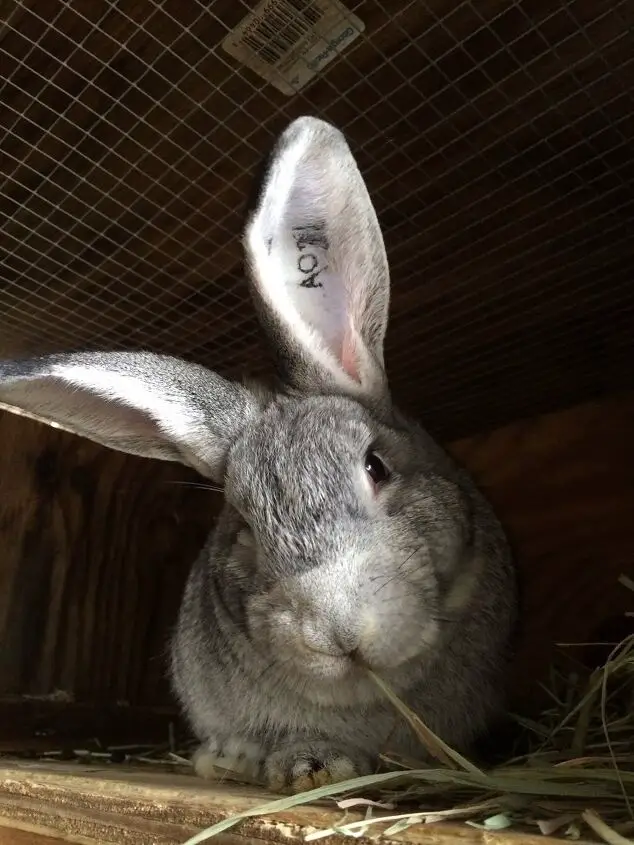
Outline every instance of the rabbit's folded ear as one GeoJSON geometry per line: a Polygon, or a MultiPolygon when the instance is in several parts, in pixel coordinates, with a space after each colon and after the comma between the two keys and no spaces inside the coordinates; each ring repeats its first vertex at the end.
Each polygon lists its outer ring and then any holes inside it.
{"type": "Polygon", "coordinates": [[[228,381],[202,367],[175,358],[144,352],[106,352],[53,355],[19,361],[0,361],[0,406],[85,437],[111,448],[128,453],[187,464],[213,480],[222,480],[228,450],[239,432],[259,411],[256,400],[246,388],[228,381]]]}
{"type": "Polygon", "coordinates": [[[305,391],[337,390],[377,404],[389,401],[384,367],[383,348],[389,305],[389,272],[382,234],[368,191],[343,134],[327,123],[309,116],[296,119],[281,137],[268,162],[268,171],[244,236],[245,248],[255,299],[287,378],[294,386],[305,391]]]}

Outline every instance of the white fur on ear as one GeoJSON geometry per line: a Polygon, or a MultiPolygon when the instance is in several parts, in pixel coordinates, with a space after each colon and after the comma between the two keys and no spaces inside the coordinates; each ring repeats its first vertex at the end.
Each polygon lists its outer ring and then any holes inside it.
{"type": "Polygon", "coordinates": [[[293,122],[281,138],[271,163],[259,204],[245,231],[245,245],[254,287],[277,327],[281,327],[295,349],[299,348],[316,369],[347,392],[357,394],[384,389],[383,344],[389,301],[389,272],[379,224],[364,183],[344,136],[330,125],[314,118],[301,118],[293,122]]]}
{"type": "Polygon", "coordinates": [[[157,391],[136,376],[97,368],[79,364],[71,365],[54,365],[51,369],[51,376],[59,379],[72,387],[85,389],[91,393],[97,394],[106,400],[147,415],[149,419],[154,420],[167,436],[183,441],[205,422],[201,411],[189,405],[184,405],[157,391]]]}
{"type": "Polygon", "coordinates": [[[312,351],[322,367],[330,370],[340,379],[343,375],[346,388],[355,389],[349,379],[357,380],[354,371],[340,373],[344,337],[348,321],[345,289],[337,275],[337,268],[330,247],[325,219],[328,197],[319,197],[319,174],[308,155],[314,139],[308,130],[299,134],[272,168],[262,203],[246,231],[246,242],[253,269],[261,285],[261,292],[301,344],[312,351]],[[323,219],[319,220],[320,206],[323,219]]]}
{"type": "Polygon", "coordinates": [[[222,480],[226,455],[234,438],[259,411],[259,402],[246,387],[231,383],[205,368],[172,357],[145,352],[107,352],[54,355],[20,361],[0,361],[0,402],[7,409],[85,437],[113,449],[146,457],[183,463],[216,480],[222,480]]]}

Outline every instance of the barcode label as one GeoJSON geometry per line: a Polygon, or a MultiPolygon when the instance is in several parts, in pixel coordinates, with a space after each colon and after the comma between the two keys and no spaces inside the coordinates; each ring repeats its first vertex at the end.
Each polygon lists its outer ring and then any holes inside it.
{"type": "Polygon", "coordinates": [[[265,0],[248,15],[223,42],[223,47],[228,53],[286,94],[292,94],[299,90],[325,66],[347,47],[364,29],[363,23],[337,0],[265,0]]]}
{"type": "Polygon", "coordinates": [[[265,15],[254,20],[242,36],[242,42],[249,48],[266,64],[276,65],[297,48],[323,16],[322,11],[314,4],[313,0],[275,0],[268,5],[265,15]]]}

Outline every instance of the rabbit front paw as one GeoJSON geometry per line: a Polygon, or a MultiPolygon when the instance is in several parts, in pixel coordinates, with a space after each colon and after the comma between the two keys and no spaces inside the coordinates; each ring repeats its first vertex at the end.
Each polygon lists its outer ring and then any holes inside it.
{"type": "Polygon", "coordinates": [[[226,777],[228,773],[251,780],[258,780],[261,776],[265,753],[261,746],[257,742],[249,741],[237,736],[229,736],[222,738],[212,738],[200,745],[193,756],[192,762],[197,775],[207,780],[216,780],[226,777]]]}
{"type": "Polygon", "coordinates": [[[271,753],[266,759],[264,765],[264,773],[268,787],[274,791],[298,793],[307,791],[318,787],[351,779],[372,772],[370,761],[364,755],[353,752],[344,751],[327,742],[298,740],[271,753]]]}

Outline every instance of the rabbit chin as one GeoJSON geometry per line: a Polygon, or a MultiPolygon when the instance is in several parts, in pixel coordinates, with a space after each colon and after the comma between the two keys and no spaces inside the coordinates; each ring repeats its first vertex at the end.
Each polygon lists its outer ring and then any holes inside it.
{"type": "Polygon", "coordinates": [[[279,659],[278,666],[277,681],[291,695],[314,705],[347,707],[362,704],[370,704],[382,696],[380,690],[368,675],[365,669],[347,657],[333,657],[328,655],[309,657],[300,650],[296,652],[288,651],[279,659]]]}

